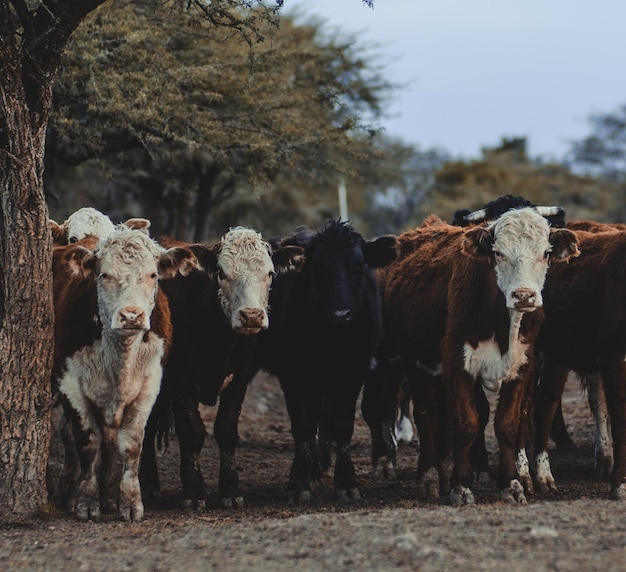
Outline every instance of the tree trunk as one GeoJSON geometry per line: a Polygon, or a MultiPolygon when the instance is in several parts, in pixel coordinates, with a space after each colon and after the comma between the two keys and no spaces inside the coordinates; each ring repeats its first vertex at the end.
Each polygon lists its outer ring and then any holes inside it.
{"type": "MultiPolygon", "coordinates": [[[[33,105],[34,99],[27,98],[22,76],[22,69],[11,36],[3,31],[0,40],[0,64],[2,76],[0,80],[0,510],[15,514],[29,514],[46,503],[47,497],[45,477],[50,437],[50,420],[47,406],[50,401],[50,375],[52,366],[54,325],[51,260],[52,242],[43,190],[43,165],[45,132],[51,100],[51,75],[38,93],[38,105],[33,105]]],[[[0,8],[0,30],[10,30],[6,5],[0,8]]]]}

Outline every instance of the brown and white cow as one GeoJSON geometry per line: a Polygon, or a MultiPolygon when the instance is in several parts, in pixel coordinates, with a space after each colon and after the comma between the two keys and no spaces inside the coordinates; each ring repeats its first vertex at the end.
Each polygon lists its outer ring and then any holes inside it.
{"type": "MultiPolygon", "coordinates": [[[[604,391],[610,419],[613,444],[612,456],[606,453],[600,462],[613,463],[610,479],[610,495],[613,499],[626,500],[626,327],[626,277],[622,270],[626,256],[626,232],[621,225],[606,225],[585,222],[568,224],[576,229],[582,255],[568,265],[552,267],[548,273],[544,293],[544,306],[546,318],[537,341],[537,347],[543,354],[545,363],[541,386],[541,399],[537,402],[536,423],[536,454],[534,462],[535,481],[540,491],[557,490],[550,468],[547,446],[549,428],[569,370],[574,371],[580,376],[594,379],[604,391]]],[[[603,453],[596,452],[596,462],[603,453]]]]}
{"type": "MultiPolygon", "coordinates": [[[[163,246],[183,245],[195,253],[200,267],[186,277],[179,276],[162,284],[170,304],[174,334],[172,346],[164,373],[164,393],[159,398],[158,408],[172,409],[180,450],[180,472],[182,484],[182,503],[185,508],[204,506],[209,493],[200,469],[199,458],[206,433],[198,408],[198,404],[215,405],[220,400],[214,426],[214,435],[220,450],[219,495],[223,506],[243,506],[243,501],[235,460],[238,421],[248,384],[253,374],[252,359],[258,333],[268,328],[268,298],[274,274],[302,265],[303,248],[291,245],[272,247],[256,230],[235,226],[214,245],[180,243],[168,237],[160,240],[163,246]]],[[[142,488],[149,494],[159,488],[153,439],[147,439],[142,468],[142,488]]],[[[153,425],[163,418],[157,411],[151,419],[147,435],[158,431],[153,425]]]]}
{"type": "Polygon", "coordinates": [[[57,282],[55,367],[67,417],[71,420],[81,465],[81,478],[74,502],[75,515],[80,519],[99,518],[101,493],[107,506],[117,501],[108,496],[114,467],[110,456],[115,440],[123,461],[123,471],[119,487],[118,511],[122,519],[138,521],[143,518],[144,510],[138,480],[139,463],[145,426],[161,384],[162,362],[172,336],[167,300],[158,287],[159,279],[190,271],[196,265],[192,252],[179,248],[165,249],[149,238],[145,232],[119,224],[113,232],[101,240],[95,252],[76,243],[65,248],[62,257],[70,271],[54,274],[57,282]],[[102,462],[102,483],[98,482],[97,466],[102,462]]]}
{"type": "Polygon", "coordinates": [[[533,387],[534,341],[542,321],[542,289],[549,262],[565,261],[579,254],[575,233],[562,229],[551,229],[546,219],[532,207],[508,211],[489,225],[465,229],[447,224],[433,216],[423,226],[399,235],[401,256],[382,272],[385,339],[380,347],[389,355],[400,355],[411,389],[420,444],[417,480],[419,489],[426,494],[438,494],[439,487],[446,492],[449,467],[437,461],[449,459],[446,452],[453,449],[450,501],[456,505],[473,503],[470,450],[479,428],[474,389],[477,382],[500,395],[494,421],[500,456],[498,486],[504,502],[525,502],[524,489],[518,479],[516,464],[518,429],[523,399],[533,387]],[[452,424],[448,435],[447,415],[452,424]]]}

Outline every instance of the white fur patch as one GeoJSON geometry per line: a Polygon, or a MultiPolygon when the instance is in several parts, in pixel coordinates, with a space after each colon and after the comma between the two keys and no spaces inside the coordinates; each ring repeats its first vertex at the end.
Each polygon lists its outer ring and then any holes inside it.
{"type": "Polygon", "coordinates": [[[483,386],[487,390],[495,392],[499,391],[503,382],[515,378],[520,367],[528,361],[526,353],[528,345],[519,334],[519,330],[523,314],[514,310],[510,310],[509,348],[507,352],[502,354],[494,336],[488,340],[479,343],[476,348],[466,343],[463,350],[464,354],[464,368],[474,379],[481,377],[483,386]]]}

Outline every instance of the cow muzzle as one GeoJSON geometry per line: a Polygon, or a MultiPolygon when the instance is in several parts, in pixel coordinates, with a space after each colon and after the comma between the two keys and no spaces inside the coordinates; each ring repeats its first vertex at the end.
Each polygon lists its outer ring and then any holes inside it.
{"type": "Polygon", "coordinates": [[[148,318],[145,311],[138,307],[126,307],[120,310],[116,315],[112,325],[113,329],[124,331],[126,333],[133,333],[149,329],[150,327],[148,318]]]}
{"type": "Polygon", "coordinates": [[[238,322],[233,325],[233,328],[237,333],[247,335],[253,335],[257,334],[262,330],[267,329],[268,325],[266,314],[262,309],[252,308],[244,308],[238,312],[237,316],[238,322]]]}
{"type": "Polygon", "coordinates": [[[537,302],[538,298],[536,293],[534,290],[527,288],[520,288],[511,293],[514,308],[519,311],[527,312],[536,310],[538,306],[537,302]]]}

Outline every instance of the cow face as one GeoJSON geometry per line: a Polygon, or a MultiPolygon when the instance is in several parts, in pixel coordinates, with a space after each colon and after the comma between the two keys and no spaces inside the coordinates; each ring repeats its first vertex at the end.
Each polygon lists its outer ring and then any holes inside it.
{"type": "Polygon", "coordinates": [[[195,258],[190,251],[180,248],[166,250],[158,245],[141,230],[131,229],[121,224],[109,236],[102,240],[95,254],[86,250],[81,256],[75,255],[74,262],[82,265],[83,272],[87,274],[93,273],[96,277],[99,314],[104,329],[114,333],[127,336],[139,333],[150,329],[150,317],[154,308],[159,278],[171,277],[177,272],[184,274],[195,268],[195,258]]]}
{"type": "Polygon", "coordinates": [[[563,261],[580,254],[576,237],[571,231],[560,229],[550,229],[547,220],[531,208],[523,208],[509,211],[485,227],[476,227],[466,232],[462,248],[465,254],[475,257],[490,257],[495,267],[497,285],[504,295],[507,308],[523,312],[532,311],[543,305],[542,292],[549,261],[563,261]]]}
{"type": "Polygon", "coordinates": [[[269,327],[268,310],[268,302],[270,289],[275,274],[291,268],[299,268],[302,263],[304,249],[293,245],[278,245],[274,248],[255,230],[236,226],[223,236],[216,246],[208,249],[199,244],[192,246],[202,268],[216,279],[218,287],[218,297],[226,320],[234,332],[245,335],[254,335],[269,327]]]}
{"type": "Polygon", "coordinates": [[[318,314],[324,319],[336,324],[350,323],[360,312],[368,278],[373,278],[372,270],[385,266],[397,256],[397,239],[391,236],[384,236],[372,241],[367,241],[347,223],[334,221],[330,223],[320,232],[305,239],[302,233],[300,240],[308,244],[305,249],[306,265],[310,274],[309,291],[312,302],[312,311],[318,314]]]}

